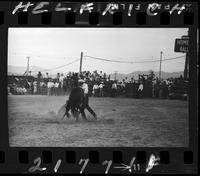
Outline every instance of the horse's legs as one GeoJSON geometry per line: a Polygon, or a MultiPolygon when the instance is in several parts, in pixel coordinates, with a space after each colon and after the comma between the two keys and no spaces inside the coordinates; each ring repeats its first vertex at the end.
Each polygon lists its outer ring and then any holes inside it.
{"type": "Polygon", "coordinates": [[[85,107],[84,109],[84,106],[81,106],[80,109],[81,114],[83,119],[86,120],[87,120],[86,115],[84,111],[85,107]]]}
{"type": "Polygon", "coordinates": [[[80,115],[77,114],[77,110],[74,108],[72,108],[71,111],[73,115],[76,120],[77,123],[78,120],[78,116],[80,115]]]}
{"type": "Polygon", "coordinates": [[[64,119],[65,115],[69,118],[70,118],[69,113],[68,113],[70,109],[70,107],[68,103],[67,102],[66,108],[65,106],[66,110],[65,113],[63,117],[64,119]]]}

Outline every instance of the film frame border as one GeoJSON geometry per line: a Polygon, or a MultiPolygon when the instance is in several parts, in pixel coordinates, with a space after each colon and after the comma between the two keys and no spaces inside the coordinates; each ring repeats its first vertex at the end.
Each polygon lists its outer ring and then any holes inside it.
{"type": "MultiPolygon", "coordinates": [[[[2,57],[0,66],[1,74],[1,83],[0,90],[2,99],[0,108],[2,113],[0,127],[0,137],[1,141],[0,146],[0,172],[6,172],[12,168],[12,173],[28,172],[28,168],[33,165],[33,160],[39,156],[41,156],[43,166],[48,167],[47,173],[54,173],[53,169],[56,161],[62,158],[63,166],[59,168],[59,173],[79,173],[81,167],[77,163],[80,158],[89,158],[91,163],[87,167],[84,173],[104,173],[105,168],[101,162],[107,160],[112,160],[116,165],[122,162],[126,163],[130,162],[132,156],[137,156],[136,162],[140,164],[141,162],[141,169],[138,173],[145,173],[146,164],[149,156],[153,153],[157,154],[160,158],[160,167],[156,167],[149,173],[176,173],[193,173],[197,173],[197,142],[198,136],[197,131],[198,127],[197,120],[197,107],[198,103],[197,92],[198,92],[197,83],[198,66],[197,59],[191,59],[189,66],[189,80],[190,85],[189,94],[189,147],[165,148],[158,148],[116,147],[107,147],[103,148],[95,147],[84,148],[84,147],[73,148],[39,147],[34,148],[20,147],[9,147],[8,138],[8,129],[7,94],[7,60],[8,28],[11,27],[94,27],[120,27],[118,28],[127,27],[133,28],[137,27],[146,28],[152,27],[161,28],[189,28],[189,33],[190,41],[196,41],[189,44],[189,58],[197,58],[197,42],[198,14],[198,7],[197,2],[191,2],[192,5],[189,11],[179,15],[175,14],[170,15],[166,12],[161,12],[160,15],[154,16],[148,16],[144,10],[135,14],[131,17],[127,17],[124,12],[116,12],[111,15],[102,16],[99,12],[84,13],[82,16],[72,12],[62,13],[53,11],[35,15],[30,12],[20,12],[13,16],[11,11],[18,2],[0,2],[0,32],[2,40],[0,47],[2,57]],[[60,19],[59,22],[55,19],[60,19]]],[[[109,173],[126,173],[119,170],[110,169],[109,173]]],[[[105,5],[108,3],[102,2],[97,2],[97,6],[105,5]]],[[[150,2],[142,2],[142,4],[147,7],[150,2]]],[[[175,2],[171,2],[168,4],[176,4],[175,2]]],[[[75,2],[75,4],[82,4],[79,2],[75,2]]],[[[136,171],[132,173],[137,173],[136,171]]]]}

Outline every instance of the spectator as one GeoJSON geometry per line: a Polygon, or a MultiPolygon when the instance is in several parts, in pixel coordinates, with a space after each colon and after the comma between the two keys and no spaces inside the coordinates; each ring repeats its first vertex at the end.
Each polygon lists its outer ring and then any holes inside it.
{"type": "Polygon", "coordinates": [[[37,93],[37,89],[38,85],[37,87],[37,81],[34,81],[33,84],[34,90],[33,88],[33,93],[36,94],[37,93]]]}
{"type": "Polygon", "coordinates": [[[64,80],[64,76],[65,75],[61,74],[59,80],[60,84],[60,88],[63,89],[64,80]]]}
{"type": "Polygon", "coordinates": [[[168,96],[168,89],[167,85],[165,81],[163,81],[162,86],[162,98],[166,99],[168,96]]]}
{"type": "Polygon", "coordinates": [[[159,97],[160,83],[158,79],[157,78],[155,85],[154,84],[154,88],[155,94],[154,92],[155,98],[159,98],[159,97]]]}
{"type": "Polygon", "coordinates": [[[51,78],[47,84],[48,92],[48,96],[51,96],[53,93],[54,83],[52,79],[51,78]]]}
{"type": "Polygon", "coordinates": [[[99,87],[97,83],[95,83],[93,87],[93,93],[94,97],[97,97],[98,95],[99,87]]]}
{"type": "Polygon", "coordinates": [[[9,85],[7,88],[8,88],[7,92],[8,90],[8,95],[11,95],[10,89],[9,85]]]}
{"type": "Polygon", "coordinates": [[[54,85],[54,90],[55,88],[54,93],[56,96],[59,95],[59,82],[56,82],[55,80],[54,85]]]}
{"type": "Polygon", "coordinates": [[[103,88],[104,86],[102,81],[99,86],[99,92],[100,90],[99,96],[102,97],[104,96],[103,88]]]}
{"type": "Polygon", "coordinates": [[[37,77],[39,80],[43,77],[41,72],[39,70],[37,77]]]}
{"type": "Polygon", "coordinates": [[[116,82],[113,82],[112,87],[112,92],[111,96],[114,97],[116,96],[117,89],[117,85],[116,82]]]}
{"type": "Polygon", "coordinates": [[[41,81],[40,84],[40,93],[41,95],[45,95],[46,93],[46,85],[44,81],[41,81]]]}
{"type": "Polygon", "coordinates": [[[103,74],[101,70],[99,74],[100,78],[101,80],[103,78],[103,74]]]}
{"type": "Polygon", "coordinates": [[[41,72],[39,70],[37,77],[37,93],[41,94],[39,93],[41,93],[40,90],[40,84],[41,80],[43,77],[41,72]]]}
{"type": "Polygon", "coordinates": [[[133,88],[133,93],[132,94],[133,98],[137,98],[138,96],[138,89],[139,85],[137,81],[134,81],[133,86],[132,90],[133,88]]]}
{"type": "Polygon", "coordinates": [[[163,91],[162,86],[162,82],[159,82],[159,98],[162,98],[163,91]]]}
{"type": "Polygon", "coordinates": [[[154,80],[152,83],[152,98],[155,98],[156,97],[155,92],[155,88],[156,82],[154,80]]]}
{"type": "Polygon", "coordinates": [[[57,73],[56,79],[60,80],[59,79],[60,77],[60,73],[57,73]]]}
{"type": "Polygon", "coordinates": [[[63,90],[65,94],[67,91],[68,85],[68,81],[66,76],[63,81],[63,90]]]}
{"type": "Polygon", "coordinates": [[[73,73],[72,80],[73,84],[72,85],[72,89],[74,87],[78,87],[78,73],[73,73]]]}
{"type": "Polygon", "coordinates": [[[33,83],[34,81],[32,79],[31,84],[31,88],[30,86],[31,90],[31,93],[33,96],[34,92],[34,84],[33,83]]]}
{"type": "Polygon", "coordinates": [[[27,92],[26,88],[22,88],[22,94],[26,94],[27,92]]]}
{"type": "Polygon", "coordinates": [[[143,82],[140,82],[138,90],[138,97],[141,98],[143,97],[143,91],[144,87],[142,83],[143,82]]]}
{"type": "Polygon", "coordinates": [[[46,74],[46,78],[49,78],[49,76],[47,72],[46,74]]]}

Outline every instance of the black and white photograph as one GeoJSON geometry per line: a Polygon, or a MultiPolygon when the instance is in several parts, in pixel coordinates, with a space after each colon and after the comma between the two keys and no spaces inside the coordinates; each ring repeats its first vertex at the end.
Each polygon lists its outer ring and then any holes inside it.
{"type": "Polygon", "coordinates": [[[189,79],[188,28],[106,28],[102,27],[96,28],[89,27],[73,28],[13,27],[8,28],[8,44],[7,77],[9,143],[9,147],[189,147],[189,110],[188,105],[189,97],[188,93],[189,79]]]}

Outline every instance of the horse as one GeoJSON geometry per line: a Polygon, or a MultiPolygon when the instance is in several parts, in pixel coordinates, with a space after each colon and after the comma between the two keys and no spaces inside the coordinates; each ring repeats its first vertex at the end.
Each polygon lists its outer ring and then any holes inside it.
{"type": "Polygon", "coordinates": [[[80,112],[81,114],[83,119],[86,120],[87,120],[86,115],[84,111],[85,107],[84,98],[84,92],[82,88],[81,87],[77,87],[73,88],[69,96],[69,98],[66,102],[65,107],[66,110],[64,115],[63,118],[66,116],[70,119],[69,110],[71,110],[71,112],[76,119],[77,122],[78,120],[78,116],[80,112]]]}

